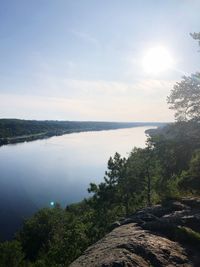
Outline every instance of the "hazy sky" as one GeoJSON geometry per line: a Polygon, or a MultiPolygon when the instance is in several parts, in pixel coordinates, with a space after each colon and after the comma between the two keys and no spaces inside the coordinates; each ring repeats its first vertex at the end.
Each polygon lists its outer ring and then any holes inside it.
{"type": "Polygon", "coordinates": [[[190,37],[189,32],[200,32],[200,0],[60,0],[0,0],[0,118],[79,120],[133,121],[173,121],[173,112],[167,109],[166,98],[176,81],[180,80],[182,76],[199,70],[200,55],[197,51],[198,47],[197,42],[190,37]],[[159,45],[164,46],[170,53],[174,60],[174,67],[160,73],[146,73],[142,65],[142,59],[147,50],[159,45]]]}

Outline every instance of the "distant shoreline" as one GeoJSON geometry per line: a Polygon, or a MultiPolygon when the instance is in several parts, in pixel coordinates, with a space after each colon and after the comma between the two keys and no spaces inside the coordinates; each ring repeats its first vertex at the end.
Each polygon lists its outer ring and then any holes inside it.
{"type": "Polygon", "coordinates": [[[46,139],[55,136],[60,136],[66,134],[85,132],[93,131],[112,130],[128,128],[140,127],[147,126],[155,126],[160,127],[166,124],[161,122],[112,122],[78,121],[41,121],[29,120],[7,119],[0,119],[0,146],[11,144],[34,141],[41,139],[46,139]]]}

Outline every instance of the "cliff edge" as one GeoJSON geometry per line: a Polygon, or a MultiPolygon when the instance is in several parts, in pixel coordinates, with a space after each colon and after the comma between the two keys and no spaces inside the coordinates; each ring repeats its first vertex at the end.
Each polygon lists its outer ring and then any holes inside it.
{"type": "Polygon", "coordinates": [[[112,227],[115,228],[102,239],[87,249],[82,256],[81,256],[70,265],[70,267],[79,267],[83,266],[92,267],[157,267],[167,266],[169,267],[178,266],[187,267],[191,266],[200,267],[200,199],[196,198],[185,198],[178,201],[168,201],[162,205],[158,205],[138,211],[128,218],[115,222],[112,227]]]}

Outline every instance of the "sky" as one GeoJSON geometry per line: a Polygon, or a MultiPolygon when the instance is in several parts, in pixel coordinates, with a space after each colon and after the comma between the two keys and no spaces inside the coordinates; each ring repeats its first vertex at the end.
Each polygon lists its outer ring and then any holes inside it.
{"type": "Polygon", "coordinates": [[[189,75],[199,70],[199,64],[198,43],[191,38],[190,32],[200,32],[200,0],[60,0],[0,0],[0,118],[14,118],[29,119],[115,121],[160,121],[164,122],[173,121],[173,111],[169,110],[166,99],[175,83],[181,80],[182,75],[189,75]],[[146,52],[157,46],[165,47],[173,59],[174,65],[159,73],[148,73],[142,64],[146,52]]]}

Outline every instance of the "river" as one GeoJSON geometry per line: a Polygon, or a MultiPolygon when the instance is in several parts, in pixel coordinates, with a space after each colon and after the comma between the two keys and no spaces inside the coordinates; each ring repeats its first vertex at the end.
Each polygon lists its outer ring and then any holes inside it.
{"type": "Polygon", "coordinates": [[[123,156],[127,157],[131,150],[135,147],[144,147],[146,139],[145,130],[151,128],[156,128],[148,126],[149,127],[138,127],[125,129],[90,132],[74,133],[31,142],[8,145],[0,147],[0,199],[1,203],[0,214],[0,235],[3,239],[11,237],[13,232],[18,229],[23,219],[27,217],[40,208],[50,206],[51,201],[58,202],[64,206],[71,203],[79,201],[88,196],[87,189],[90,182],[98,183],[102,181],[106,168],[109,157],[114,155],[115,152],[119,152],[123,156]]]}

